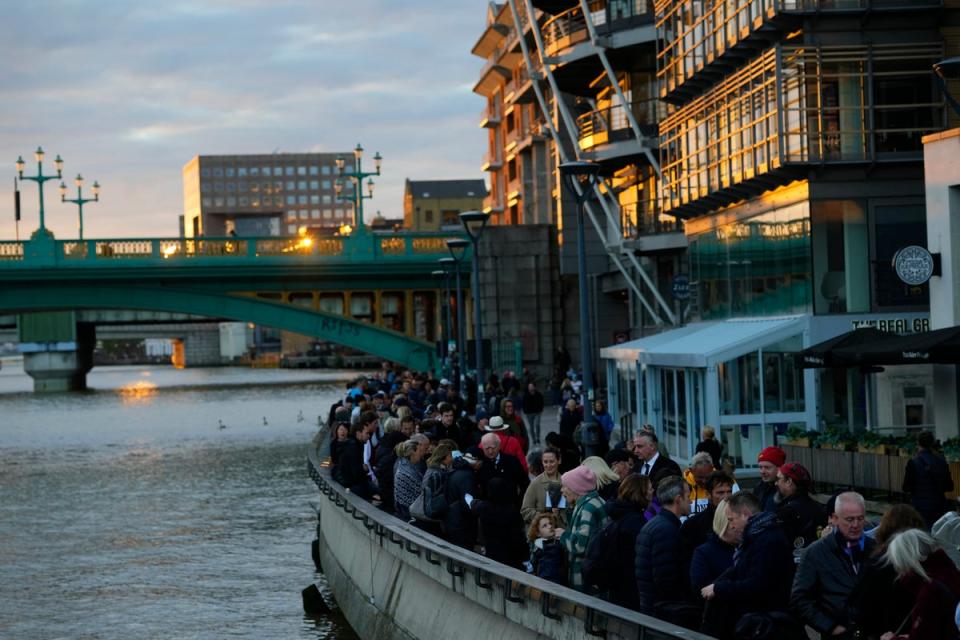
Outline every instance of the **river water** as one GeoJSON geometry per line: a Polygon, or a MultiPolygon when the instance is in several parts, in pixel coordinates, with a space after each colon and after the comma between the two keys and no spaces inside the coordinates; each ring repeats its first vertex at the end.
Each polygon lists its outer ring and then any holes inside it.
{"type": "Polygon", "coordinates": [[[317,491],[306,473],[305,446],[317,431],[317,419],[343,390],[348,373],[220,368],[176,370],[169,367],[116,367],[95,369],[87,376],[92,392],[35,396],[19,364],[5,361],[0,378],[0,638],[264,638],[351,639],[356,637],[338,612],[317,619],[303,615],[300,591],[321,576],[314,572],[309,545],[315,536],[317,491]]]}

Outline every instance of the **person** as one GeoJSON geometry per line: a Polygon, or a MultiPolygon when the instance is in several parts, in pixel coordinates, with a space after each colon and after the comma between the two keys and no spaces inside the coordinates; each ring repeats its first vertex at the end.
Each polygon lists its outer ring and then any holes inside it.
{"type": "Polygon", "coordinates": [[[516,410],[516,406],[513,400],[509,398],[504,398],[501,403],[500,417],[508,428],[509,434],[517,438],[522,447],[523,456],[527,453],[530,447],[530,441],[522,418],[516,410]]]}
{"type": "Polygon", "coordinates": [[[486,496],[486,490],[490,479],[494,477],[503,477],[508,481],[515,504],[519,511],[523,496],[530,482],[528,476],[516,457],[500,453],[500,439],[496,433],[488,433],[480,440],[484,459],[478,474],[478,480],[482,494],[486,496]]]}
{"type": "Polygon", "coordinates": [[[929,534],[921,529],[909,529],[894,536],[890,542],[885,557],[896,571],[898,583],[902,586],[908,600],[915,603],[913,608],[900,626],[882,635],[880,640],[956,640],[958,633],[954,617],[960,600],[960,573],[957,568],[929,534]]]}
{"type": "Polygon", "coordinates": [[[336,426],[333,438],[330,445],[330,452],[331,464],[334,470],[334,475],[336,475],[336,469],[342,451],[349,438],[349,424],[345,422],[338,422],[336,426]]]}
{"type": "Polygon", "coordinates": [[[812,544],[806,549],[801,557],[790,595],[791,608],[804,623],[825,636],[853,637],[853,620],[856,616],[848,609],[848,603],[866,562],[874,548],[876,541],[864,535],[865,503],[861,495],[854,492],[843,492],[836,497],[833,515],[829,518],[833,531],[812,544]]]}
{"type": "Polygon", "coordinates": [[[376,489],[370,481],[368,474],[369,469],[363,464],[363,454],[364,446],[369,440],[369,433],[365,424],[359,422],[351,427],[349,432],[350,436],[343,446],[339,456],[339,462],[335,471],[335,478],[340,484],[366,501],[379,500],[376,489]]]}
{"type": "Polygon", "coordinates": [[[595,456],[589,456],[583,460],[581,464],[591,469],[597,477],[597,490],[600,496],[604,501],[616,497],[619,488],[620,476],[609,467],[602,457],[595,456]]]}
{"type": "Polygon", "coordinates": [[[634,458],[625,450],[621,448],[610,449],[604,457],[604,460],[613,472],[616,473],[621,481],[633,473],[632,463],[634,458]]]}
{"type": "Polygon", "coordinates": [[[470,507],[466,502],[465,495],[477,496],[479,492],[477,473],[482,464],[482,456],[479,451],[468,450],[461,456],[453,459],[450,474],[447,480],[446,494],[448,507],[443,517],[443,531],[450,542],[468,550],[474,550],[477,538],[476,519],[470,507]]]}
{"type": "Polygon", "coordinates": [[[565,403],[560,416],[559,427],[559,433],[572,439],[577,428],[581,424],[583,417],[575,399],[569,398],[565,403]]]}
{"type": "Polygon", "coordinates": [[[440,415],[440,422],[434,428],[434,432],[437,440],[450,439],[460,443],[463,437],[456,422],[455,410],[452,404],[444,402],[438,405],[437,410],[440,415]]]}
{"type": "Polygon", "coordinates": [[[635,572],[636,539],[646,522],[644,513],[649,503],[649,479],[633,474],[621,481],[616,498],[606,502],[603,507],[610,521],[619,523],[615,540],[615,556],[618,561],[615,575],[611,576],[609,594],[611,603],[635,610],[639,607],[639,597],[635,572]]]}
{"type": "Polygon", "coordinates": [[[562,529],[555,513],[543,512],[531,519],[528,532],[528,540],[530,544],[530,560],[532,572],[536,576],[558,584],[564,584],[564,549],[559,540],[562,529]]]}
{"type": "Polygon", "coordinates": [[[706,480],[715,469],[710,454],[706,452],[695,453],[690,462],[690,466],[684,474],[684,478],[690,487],[691,514],[697,514],[707,509],[710,502],[709,490],[706,486],[706,480]]]}
{"type": "Polygon", "coordinates": [[[689,485],[678,475],[664,478],[656,488],[656,494],[662,508],[658,515],[643,526],[635,541],[635,575],[638,597],[638,612],[654,616],[689,628],[691,620],[681,619],[674,613],[678,605],[682,605],[690,600],[688,575],[690,570],[684,560],[679,538],[681,519],[690,513],[689,485]]]}
{"type": "Polygon", "coordinates": [[[827,518],[823,506],[808,495],[812,488],[812,479],[808,470],[799,463],[791,462],[780,467],[777,473],[776,485],[778,493],[776,515],[795,551],[798,560],[800,551],[819,539],[821,530],[827,525],[827,518]]]}
{"type": "Polygon", "coordinates": [[[934,438],[930,432],[924,431],[917,436],[917,453],[907,462],[903,483],[903,492],[910,496],[911,503],[924,518],[929,529],[948,509],[944,493],[953,490],[954,486],[948,465],[942,457],[933,450],[934,438]]]}
{"type": "Polygon", "coordinates": [[[633,449],[641,462],[639,474],[643,476],[656,477],[661,470],[668,470],[671,475],[682,476],[681,469],[677,463],[661,455],[659,449],[659,441],[656,435],[651,432],[643,431],[634,438],[633,449]]]}
{"type": "Polygon", "coordinates": [[[523,416],[527,424],[527,429],[533,443],[540,444],[541,440],[541,431],[540,426],[542,413],[544,409],[544,398],[541,392],[537,388],[534,382],[529,382],[527,386],[526,390],[523,396],[523,416]]]}
{"type": "MultiPolygon", "coordinates": [[[[716,529],[716,521],[715,512],[722,501],[732,495],[733,479],[723,471],[714,471],[707,478],[704,484],[709,496],[707,507],[699,513],[693,514],[683,523],[679,532],[686,557],[690,558],[698,547],[705,543],[716,529]]],[[[726,526],[725,518],[722,523],[726,526]]]]}
{"type": "Polygon", "coordinates": [[[581,452],[572,438],[561,434],[557,432],[551,432],[546,435],[545,440],[546,445],[559,451],[561,455],[561,462],[559,470],[561,474],[573,469],[580,465],[581,457],[581,452]]]}
{"type": "Polygon", "coordinates": [[[518,460],[526,473],[528,470],[528,466],[524,449],[520,440],[509,432],[509,427],[500,416],[492,416],[484,429],[489,433],[495,434],[500,441],[500,452],[506,455],[512,456],[518,460]]]}
{"type": "Polygon", "coordinates": [[[484,547],[484,555],[493,560],[517,569],[522,569],[529,553],[527,544],[524,538],[524,528],[522,519],[514,503],[513,488],[507,479],[495,476],[488,481],[486,489],[486,499],[476,499],[469,494],[464,498],[477,518],[484,547]]]}
{"type": "Polygon", "coordinates": [[[939,544],[958,567],[960,567],[960,511],[954,510],[946,513],[934,523],[932,530],[932,534],[939,544]]]}
{"type": "Polygon", "coordinates": [[[383,422],[384,434],[374,452],[375,463],[374,468],[377,483],[379,487],[382,500],[380,508],[389,513],[395,512],[394,497],[394,476],[396,457],[396,446],[409,438],[400,429],[400,422],[398,418],[391,417],[383,422]]]}
{"type": "Polygon", "coordinates": [[[791,637],[799,634],[799,625],[788,616],[787,609],[795,567],[791,547],[780,527],[774,513],[761,511],[759,501],[751,493],[740,491],[727,500],[725,510],[732,538],[738,543],[733,565],[712,583],[701,589],[701,596],[710,603],[704,625],[721,638],[736,636],[754,637],[739,630],[751,620],[766,619],[777,626],[779,635],[774,637],[791,637]]]}
{"type": "Polygon", "coordinates": [[[775,512],[777,506],[775,498],[777,494],[776,480],[778,469],[786,463],[786,454],[780,447],[770,446],[763,449],[758,455],[758,467],[760,474],[760,481],[753,489],[753,494],[758,498],[762,511],[775,512]]]}
{"type": "Polygon", "coordinates": [[[549,447],[542,452],[541,461],[544,471],[531,481],[524,494],[521,506],[521,514],[527,524],[531,523],[534,517],[543,512],[549,512],[558,517],[559,526],[565,525],[565,510],[560,508],[561,473],[559,471],[561,460],[561,454],[555,449],[549,447]]]}
{"type": "Polygon", "coordinates": [[[702,439],[696,446],[695,453],[705,452],[709,454],[711,458],[714,469],[722,469],[721,463],[723,448],[722,444],[717,440],[714,427],[710,425],[705,425],[701,431],[702,439]]]}
{"type": "Polygon", "coordinates": [[[608,519],[603,507],[603,501],[596,491],[597,481],[596,475],[587,467],[582,465],[562,475],[562,493],[568,505],[574,505],[568,528],[562,531],[560,540],[566,552],[567,570],[567,586],[580,591],[588,591],[582,576],[582,563],[590,537],[602,528],[608,519]]]}
{"type": "MultiPolygon", "coordinates": [[[[728,569],[733,565],[733,558],[738,540],[736,534],[728,525],[728,520],[726,514],[726,498],[725,498],[709,512],[702,512],[699,516],[703,516],[707,513],[711,514],[711,530],[706,540],[695,548],[690,563],[690,580],[693,593],[701,597],[701,590],[708,585],[713,583],[728,569]]],[[[703,630],[708,633],[714,630],[703,630]]]]}
{"type": "Polygon", "coordinates": [[[603,428],[603,444],[609,443],[614,426],[613,418],[607,410],[606,403],[598,398],[594,403],[594,420],[603,428]]]}
{"type": "Polygon", "coordinates": [[[419,496],[421,490],[423,477],[416,465],[421,459],[421,447],[417,441],[410,439],[395,445],[395,456],[396,462],[391,486],[394,494],[392,503],[397,517],[405,521],[410,521],[409,505],[419,496]]]}
{"type": "MultiPolygon", "coordinates": [[[[445,440],[434,447],[427,460],[427,468],[421,484],[422,489],[429,487],[434,490],[442,490],[445,498],[446,496],[449,476],[452,464],[454,448],[445,440]]],[[[438,522],[417,520],[415,524],[426,531],[435,535],[442,536],[442,528],[438,522]]],[[[442,518],[449,510],[449,503],[441,513],[427,514],[436,520],[442,518]]]]}

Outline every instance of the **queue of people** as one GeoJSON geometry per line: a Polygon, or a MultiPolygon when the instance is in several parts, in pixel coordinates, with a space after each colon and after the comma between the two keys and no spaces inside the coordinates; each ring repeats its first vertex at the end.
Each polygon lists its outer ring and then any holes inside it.
{"type": "MultiPolygon", "coordinates": [[[[613,443],[605,456],[586,456],[564,427],[546,435],[546,447],[539,449],[539,432],[515,410],[534,384],[496,401],[496,416],[482,406],[471,417],[446,382],[413,381],[411,372],[398,373],[391,380],[359,388],[331,411],[333,476],[350,491],[419,528],[502,563],[651,616],[722,639],[857,638],[931,640],[960,638],[955,617],[960,599],[960,512],[944,514],[945,505],[927,498],[920,511],[909,505],[895,505],[874,528],[867,520],[865,498],[853,491],[838,492],[825,506],[813,498],[814,480],[807,469],[773,445],[757,456],[760,480],[752,490],[741,490],[730,469],[720,467],[722,450],[712,429],[705,428],[704,445],[684,468],[671,459],[652,429],[643,429],[630,443],[613,443]],[[412,388],[430,392],[419,399],[412,388]]],[[[922,476],[933,466],[925,456],[910,481],[922,489],[938,478],[922,476]]]]}

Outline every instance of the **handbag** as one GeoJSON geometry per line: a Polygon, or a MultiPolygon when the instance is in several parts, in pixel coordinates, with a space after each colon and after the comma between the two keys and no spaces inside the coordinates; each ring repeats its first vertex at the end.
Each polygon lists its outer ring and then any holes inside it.
{"type": "Polygon", "coordinates": [[[424,507],[424,500],[425,490],[422,488],[420,493],[414,501],[410,505],[408,511],[413,519],[424,522],[438,523],[442,521],[427,516],[424,507]]]}

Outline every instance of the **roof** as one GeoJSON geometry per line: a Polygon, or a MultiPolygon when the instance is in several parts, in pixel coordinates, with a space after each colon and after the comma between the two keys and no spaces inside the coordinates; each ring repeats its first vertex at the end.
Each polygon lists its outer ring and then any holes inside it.
{"type": "Polygon", "coordinates": [[[419,181],[407,180],[407,188],[412,195],[417,198],[462,198],[473,197],[482,198],[486,196],[487,192],[484,180],[480,179],[456,179],[452,180],[441,180],[419,181]]]}
{"type": "Polygon", "coordinates": [[[601,358],[629,361],[652,365],[676,367],[707,367],[729,360],[803,332],[807,327],[808,315],[767,318],[748,318],[709,322],[695,323],[648,337],[601,349],[601,358]]]}

